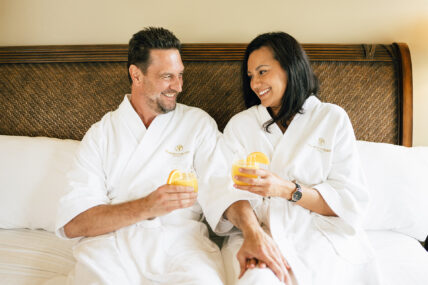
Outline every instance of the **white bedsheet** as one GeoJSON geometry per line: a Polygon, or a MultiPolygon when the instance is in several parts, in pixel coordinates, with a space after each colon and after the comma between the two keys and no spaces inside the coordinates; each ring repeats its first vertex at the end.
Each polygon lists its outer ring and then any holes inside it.
{"type": "Polygon", "coordinates": [[[428,253],[417,240],[403,234],[390,231],[367,231],[369,239],[371,242],[374,248],[379,261],[379,266],[384,280],[384,284],[393,285],[402,285],[406,284],[417,285],[428,285],[428,253]]]}
{"type": "MultiPolygon", "coordinates": [[[[72,247],[74,241],[61,240],[51,232],[21,229],[17,230],[8,230],[0,229],[0,283],[10,285],[41,284],[50,279],[49,284],[62,284],[67,274],[73,267],[75,261],[72,255],[72,247]]],[[[379,260],[379,265],[386,285],[401,285],[405,284],[420,285],[428,285],[428,253],[417,240],[402,234],[389,231],[368,231],[368,236],[374,248],[379,260]]]]}
{"type": "Polygon", "coordinates": [[[56,277],[55,280],[65,280],[65,277],[73,267],[75,261],[72,255],[72,246],[76,241],[61,240],[52,233],[41,230],[32,230],[22,229],[10,230],[0,229],[0,283],[10,285],[41,284],[47,280],[56,277]]]}

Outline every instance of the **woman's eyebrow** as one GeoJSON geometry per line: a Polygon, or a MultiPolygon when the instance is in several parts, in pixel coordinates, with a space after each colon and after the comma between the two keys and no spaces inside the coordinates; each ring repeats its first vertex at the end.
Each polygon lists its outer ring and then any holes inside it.
{"type": "Polygon", "coordinates": [[[269,65],[263,64],[264,65],[259,65],[256,69],[257,72],[260,68],[265,67],[269,67],[269,65]]]}

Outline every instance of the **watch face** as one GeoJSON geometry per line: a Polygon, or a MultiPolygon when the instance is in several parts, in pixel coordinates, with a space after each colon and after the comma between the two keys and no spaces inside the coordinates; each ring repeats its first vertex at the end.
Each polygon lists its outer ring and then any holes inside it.
{"type": "Polygon", "coordinates": [[[302,192],[300,191],[295,191],[292,196],[292,200],[295,201],[296,201],[300,200],[302,196],[302,192]]]}

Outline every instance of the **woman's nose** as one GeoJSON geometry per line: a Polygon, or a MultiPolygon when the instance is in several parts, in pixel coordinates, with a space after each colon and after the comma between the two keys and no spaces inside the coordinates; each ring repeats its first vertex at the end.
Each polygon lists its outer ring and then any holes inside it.
{"type": "Polygon", "coordinates": [[[250,85],[251,89],[253,89],[253,92],[260,84],[260,80],[256,77],[255,76],[251,78],[250,85]]]}

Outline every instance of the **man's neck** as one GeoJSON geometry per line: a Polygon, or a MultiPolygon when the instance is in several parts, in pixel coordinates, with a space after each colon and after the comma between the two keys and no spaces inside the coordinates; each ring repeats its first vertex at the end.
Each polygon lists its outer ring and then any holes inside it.
{"type": "Polygon", "coordinates": [[[158,114],[149,110],[147,110],[144,108],[144,104],[141,104],[135,100],[135,96],[134,95],[134,100],[132,95],[131,94],[130,102],[132,106],[142,121],[146,128],[149,128],[150,125],[158,114]]]}

